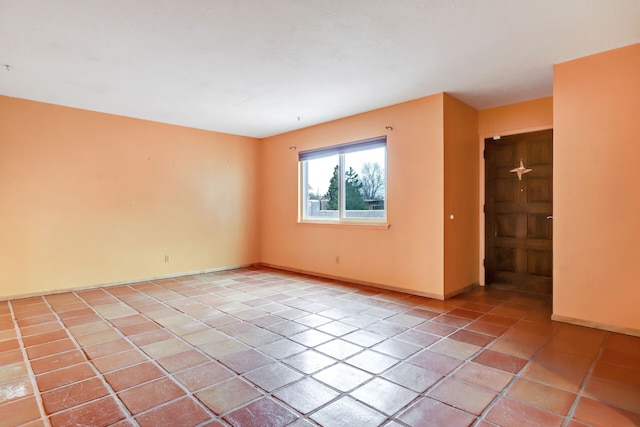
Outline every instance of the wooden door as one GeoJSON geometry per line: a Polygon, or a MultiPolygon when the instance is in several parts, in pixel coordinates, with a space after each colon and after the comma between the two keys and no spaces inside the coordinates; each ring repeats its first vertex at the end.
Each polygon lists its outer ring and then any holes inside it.
{"type": "Polygon", "coordinates": [[[537,132],[508,136],[497,139],[485,139],[485,263],[486,285],[497,284],[510,288],[530,292],[552,295],[552,168],[553,142],[552,129],[537,132]],[[521,159],[524,168],[519,167],[521,159]]]}

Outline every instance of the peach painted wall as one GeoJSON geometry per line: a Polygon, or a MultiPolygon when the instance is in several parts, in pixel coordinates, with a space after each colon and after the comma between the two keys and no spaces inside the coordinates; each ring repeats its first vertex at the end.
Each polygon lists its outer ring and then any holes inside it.
{"type": "Polygon", "coordinates": [[[554,67],[554,200],[554,318],[625,330],[640,335],[640,287],[638,283],[638,268],[640,253],[640,188],[637,162],[640,157],[640,43],[630,46],[559,64],[554,67]]]}
{"type": "Polygon", "coordinates": [[[443,194],[444,190],[443,105],[443,93],[266,139],[261,144],[261,205],[262,261],[267,264],[324,275],[371,283],[416,293],[437,296],[443,296],[443,194]],[[388,138],[388,229],[384,228],[298,224],[298,151],[365,139],[386,134],[388,138]],[[393,126],[393,131],[387,131],[384,126],[393,126]],[[340,256],[340,263],[336,263],[336,256],[340,256]]]}
{"type": "Polygon", "coordinates": [[[499,135],[509,135],[553,128],[553,97],[546,97],[538,99],[479,111],[478,120],[478,133],[479,137],[477,149],[479,154],[479,187],[478,191],[479,197],[478,213],[479,221],[479,255],[478,263],[480,274],[480,284],[485,284],[483,261],[485,249],[483,205],[485,201],[484,159],[482,154],[484,149],[484,139],[499,135]]]}
{"type": "Polygon", "coordinates": [[[257,199],[258,140],[68,108],[0,96],[0,211],[2,215],[0,226],[0,298],[176,274],[259,262],[257,199]]]}
{"type": "Polygon", "coordinates": [[[468,286],[479,283],[479,269],[477,261],[479,254],[479,220],[478,216],[479,154],[477,148],[478,111],[450,96],[445,94],[444,99],[444,266],[444,295],[449,296],[459,292],[468,286]]]}
{"type": "Polygon", "coordinates": [[[551,128],[553,121],[553,97],[547,97],[538,99],[479,111],[478,133],[482,139],[496,135],[507,135],[551,128]]]}

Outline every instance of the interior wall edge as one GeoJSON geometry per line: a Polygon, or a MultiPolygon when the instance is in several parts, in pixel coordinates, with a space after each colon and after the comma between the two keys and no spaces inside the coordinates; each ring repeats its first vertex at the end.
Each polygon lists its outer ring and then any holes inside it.
{"type": "Polygon", "coordinates": [[[443,299],[446,300],[462,294],[467,293],[481,286],[479,282],[475,282],[468,285],[462,288],[445,294],[443,299]]]}

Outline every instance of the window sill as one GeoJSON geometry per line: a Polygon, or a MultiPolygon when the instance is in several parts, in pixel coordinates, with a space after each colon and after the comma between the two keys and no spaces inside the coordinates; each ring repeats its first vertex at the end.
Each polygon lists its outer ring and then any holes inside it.
{"type": "Polygon", "coordinates": [[[349,222],[345,221],[341,222],[335,221],[321,221],[307,220],[297,221],[297,225],[317,227],[334,228],[357,229],[384,230],[390,229],[391,224],[387,223],[377,222],[349,222]]]}

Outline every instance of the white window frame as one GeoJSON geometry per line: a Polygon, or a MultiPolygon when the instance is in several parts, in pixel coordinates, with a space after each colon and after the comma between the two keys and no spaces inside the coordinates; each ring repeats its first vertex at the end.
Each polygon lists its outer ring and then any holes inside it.
{"type": "Polygon", "coordinates": [[[387,210],[388,206],[387,199],[387,136],[380,136],[374,138],[343,144],[327,147],[299,152],[299,165],[301,178],[299,196],[299,208],[300,216],[299,221],[305,223],[328,223],[332,224],[347,223],[351,224],[358,223],[381,224],[386,224],[387,220],[387,210]],[[346,201],[345,200],[346,195],[344,190],[345,180],[345,154],[373,149],[376,148],[385,148],[384,178],[385,182],[384,191],[384,217],[371,218],[359,217],[346,217],[345,212],[346,201]],[[307,217],[308,185],[308,170],[306,166],[307,161],[331,156],[338,155],[338,191],[339,195],[338,204],[338,218],[321,218],[307,217]]]}

